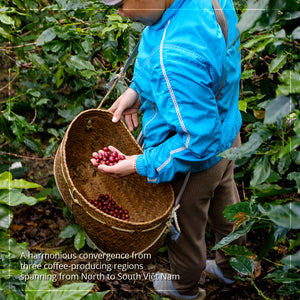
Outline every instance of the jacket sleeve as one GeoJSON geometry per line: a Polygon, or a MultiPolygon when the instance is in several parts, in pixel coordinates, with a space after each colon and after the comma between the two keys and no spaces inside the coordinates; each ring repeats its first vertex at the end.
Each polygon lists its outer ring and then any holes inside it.
{"type": "Polygon", "coordinates": [[[221,137],[221,123],[218,110],[218,106],[215,97],[220,87],[222,79],[221,70],[218,74],[214,74],[214,68],[211,68],[209,64],[199,57],[188,53],[184,54],[179,50],[170,49],[170,51],[166,51],[162,57],[168,59],[159,59],[160,63],[154,66],[150,84],[151,84],[152,98],[165,123],[176,134],[159,145],[153,147],[147,148],[142,155],[138,156],[136,164],[138,173],[143,176],[147,176],[149,182],[159,183],[171,181],[177,172],[186,172],[192,169],[194,165],[201,165],[206,161],[219,153],[221,137]]]}

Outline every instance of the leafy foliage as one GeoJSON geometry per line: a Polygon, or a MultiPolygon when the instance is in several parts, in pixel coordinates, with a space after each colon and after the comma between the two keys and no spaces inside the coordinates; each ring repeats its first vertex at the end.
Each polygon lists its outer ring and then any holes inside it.
{"type": "MultiPolygon", "coordinates": [[[[240,280],[250,280],[261,297],[269,299],[258,289],[255,274],[255,263],[263,259],[274,266],[265,279],[281,285],[277,291],[279,295],[299,296],[300,282],[298,273],[300,240],[299,223],[300,158],[300,128],[299,105],[300,83],[299,42],[300,36],[299,17],[299,0],[244,0],[234,2],[239,16],[238,26],[241,38],[242,70],[239,106],[243,117],[242,137],[243,141],[241,148],[229,149],[220,155],[236,161],[236,180],[245,196],[243,202],[226,208],[224,216],[234,222],[234,230],[213,248],[224,250],[231,258],[231,266],[241,274],[240,280]],[[258,228],[265,230],[268,234],[259,252],[255,253],[250,247],[239,247],[233,244],[234,240],[258,228]],[[271,257],[270,252],[274,253],[280,244],[287,245],[285,254],[278,259],[271,257]]],[[[0,57],[7,70],[7,84],[0,88],[2,98],[0,104],[0,151],[17,153],[21,150],[31,151],[41,156],[52,157],[70,122],[80,111],[97,107],[106,93],[105,84],[118,73],[135,46],[142,30],[141,26],[119,16],[114,8],[108,8],[99,1],[65,0],[34,1],[30,0],[0,0],[0,57]]],[[[23,189],[41,187],[20,179],[13,179],[9,171],[0,174],[0,226],[2,230],[0,239],[2,294],[20,300],[28,290],[28,300],[38,296],[29,290],[38,290],[37,285],[44,285],[54,291],[51,281],[21,283],[18,277],[22,272],[20,268],[20,252],[26,251],[27,244],[19,244],[6,234],[13,216],[11,206],[22,204],[33,205],[44,198],[45,194],[38,194],[34,197],[25,196],[23,189]],[[14,245],[8,249],[5,244],[14,245]],[[14,263],[8,266],[9,259],[14,263]]],[[[78,250],[90,242],[76,223],[65,228],[60,234],[60,238],[74,238],[74,246],[78,250]]],[[[125,88],[129,81],[126,77],[114,89],[108,101],[116,98],[125,88]]],[[[64,297],[73,296],[68,288],[66,294],[52,293],[64,297]]],[[[97,292],[84,297],[91,300],[97,292]]],[[[128,68],[128,79],[132,74],[132,68],[128,68]]]]}
{"type": "MultiPolygon", "coordinates": [[[[28,249],[28,243],[19,243],[14,239],[9,236],[7,231],[11,223],[13,216],[10,207],[23,203],[29,205],[33,205],[44,199],[37,199],[33,197],[29,197],[22,193],[22,189],[40,188],[40,185],[21,179],[13,179],[11,172],[5,172],[0,175],[0,199],[1,203],[0,208],[0,259],[1,257],[0,284],[1,288],[0,293],[0,299],[57,299],[58,296],[61,299],[93,299],[93,297],[82,298],[90,292],[93,287],[93,283],[74,283],[67,285],[63,285],[59,288],[53,288],[53,280],[47,270],[37,270],[32,273],[32,269],[22,268],[22,265],[39,265],[43,261],[42,257],[32,258],[28,249]],[[9,201],[6,201],[7,197],[3,197],[3,192],[9,192],[9,201]],[[17,189],[18,193],[13,193],[17,189]]],[[[99,299],[102,299],[107,292],[95,293],[99,299]]]]}
{"type": "Polygon", "coordinates": [[[299,191],[299,148],[300,144],[299,133],[299,88],[300,84],[299,51],[299,28],[296,24],[300,17],[299,10],[299,4],[295,1],[247,0],[247,8],[241,15],[238,25],[242,39],[241,49],[243,57],[240,105],[243,117],[243,129],[247,138],[239,149],[235,148],[225,151],[222,156],[236,160],[237,169],[236,178],[244,188],[245,202],[227,207],[224,213],[225,217],[234,222],[234,231],[214,246],[214,250],[221,248],[227,253],[236,257],[231,258],[231,266],[249,279],[258,292],[265,299],[269,299],[256,287],[254,273],[254,261],[264,259],[274,262],[275,271],[268,274],[266,278],[283,285],[276,292],[282,295],[293,295],[299,292],[300,284],[296,269],[299,264],[299,252],[296,245],[299,245],[299,235],[295,235],[295,230],[299,229],[299,200],[296,195],[299,191]],[[235,252],[229,244],[242,235],[257,228],[264,228],[269,234],[261,248],[260,253],[254,254],[249,248],[243,255],[238,247],[235,252]],[[278,243],[289,240],[292,246],[288,250],[289,254],[278,263],[267,256],[269,251],[276,248],[278,243]]]}
{"type": "Polygon", "coordinates": [[[70,225],[69,225],[62,230],[59,235],[60,238],[74,238],[74,246],[78,251],[84,247],[86,243],[91,249],[96,249],[94,245],[90,240],[89,238],[81,228],[78,224],[72,224],[70,225]]]}
{"type": "MultiPolygon", "coordinates": [[[[2,140],[11,142],[16,147],[23,146],[42,155],[51,156],[56,149],[68,123],[82,110],[90,108],[95,108],[105,92],[104,83],[117,72],[136,44],[141,28],[116,14],[115,9],[106,7],[99,1],[68,1],[64,0],[48,2],[30,0],[26,1],[2,1],[0,24],[0,41],[3,45],[0,49],[0,54],[10,60],[6,63],[10,66],[8,70],[9,84],[16,91],[16,95],[8,94],[8,101],[1,103],[0,125],[3,130],[2,140]],[[48,140],[45,144],[34,136],[39,132],[45,132],[48,140]]],[[[125,88],[125,84],[120,82],[112,97],[125,88]]]]}
{"type": "MultiPolygon", "coordinates": [[[[58,299],[75,299],[79,300],[81,299],[90,292],[94,284],[92,283],[76,283],[66,284],[58,288],[53,288],[53,280],[46,278],[50,274],[45,270],[37,270],[32,273],[32,277],[43,278],[43,277],[47,279],[43,280],[31,280],[27,281],[25,291],[26,295],[25,300],[43,299],[47,300],[58,299]]],[[[103,296],[98,298],[103,299],[103,296]]]]}

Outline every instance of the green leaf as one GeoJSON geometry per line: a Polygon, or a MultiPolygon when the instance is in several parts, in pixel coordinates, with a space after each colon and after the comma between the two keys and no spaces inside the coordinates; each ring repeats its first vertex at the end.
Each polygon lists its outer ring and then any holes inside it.
{"type": "Polygon", "coordinates": [[[297,267],[300,267],[300,249],[298,252],[292,255],[289,255],[285,257],[281,260],[281,262],[287,265],[289,265],[289,268],[292,268],[297,269],[297,267]]]}
{"type": "Polygon", "coordinates": [[[105,295],[109,293],[111,291],[109,290],[106,291],[93,293],[91,293],[87,295],[83,298],[81,299],[84,300],[103,300],[105,295]]]}
{"type": "Polygon", "coordinates": [[[43,298],[43,300],[58,300],[56,299],[65,300],[79,300],[86,295],[91,291],[94,285],[93,283],[70,283],[72,284],[67,284],[55,289],[52,289],[50,293],[48,292],[43,298]]]}
{"type": "Polygon", "coordinates": [[[60,7],[63,11],[65,9],[67,2],[67,0],[59,0],[55,1],[58,3],[59,9],[60,7]]]}
{"type": "Polygon", "coordinates": [[[73,55],[75,56],[71,56],[67,61],[67,65],[71,68],[77,69],[79,70],[83,70],[85,69],[95,71],[95,69],[93,65],[92,65],[90,61],[85,60],[84,58],[77,55],[73,55]]]}
{"type": "Polygon", "coordinates": [[[23,179],[16,179],[12,180],[12,174],[9,172],[5,172],[0,174],[0,189],[13,189],[15,188],[20,189],[24,189],[37,188],[42,187],[41,185],[27,181],[23,179]]]}
{"type": "Polygon", "coordinates": [[[58,53],[64,50],[66,45],[66,43],[62,41],[56,39],[55,41],[54,39],[54,41],[47,44],[47,48],[48,46],[50,50],[55,53],[58,53]]]}
{"type": "Polygon", "coordinates": [[[296,229],[300,229],[300,203],[298,202],[293,202],[282,205],[270,206],[269,210],[262,212],[262,213],[268,217],[276,224],[285,228],[296,229]]]}
{"type": "Polygon", "coordinates": [[[288,230],[290,229],[275,225],[272,228],[270,233],[265,240],[260,250],[259,255],[257,258],[257,260],[261,259],[261,258],[265,257],[266,253],[275,246],[276,242],[281,239],[286,237],[286,234],[290,231],[288,230]]]}
{"type": "Polygon", "coordinates": [[[45,152],[45,156],[48,157],[49,157],[54,153],[58,146],[58,142],[59,141],[55,140],[51,142],[50,143],[46,149],[45,152]]]}
{"type": "Polygon", "coordinates": [[[281,179],[281,176],[276,172],[271,169],[270,176],[268,178],[265,182],[268,183],[276,182],[281,179]]]}
{"type": "Polygon", "coordinates": [[[81,230],[75,235],[74,242],[74,247],[79,251],[85,244],[86,237],[85,233],[81,230]]]}
{"type": "Polygon", "coordinates": [[[70,106],[66,109],[62,110],[58,110],[58,115],[59,115],[64,118],[68,123],[68,121],[72,121],[82,110],[83,112],[83,107],[79,105],[73,105],[71,106],[70,106]]]}
{"type": "Polygon", "coordinates": [[[40,141],[38,141],[38,142],[32,139],[30,139],[26,137],[24,139],[24,144],[29,148],[35,152],[41,155],[43,155],[43,151],[42,153],[41,149],[40,141]]]}
{"type": "Polygon", "coordinates": [[[254,154],[256,153],[256,151],[267,137],[269,133],[267,129],[264,133],[264,130],[258,130],[258,132],[254,132],[250,135],[249,140],[245,143],[243,143],[241,147],[237,148],[230,148],[221,153],[220,156],[227,158],[230,160],[235,160],[240,159],[245,157],[249,157],[254,154]]]}
{"type": "Polygon", "coordinates": [[[242,80],[247,79],[253,76],[253,73],[256,71],[252,69],[253,70],[246,70],[242,72],[241,77],[242,80]]]}
{"type": "Polygon", "coordinates": [[[24,129],[27,129],[34,132],[36,131],[35,127],[33,125],[29,124],[25,117],[19,115],[11,111],[9,112],[6,110],[3,114],[3,115],[7,120],[12,122],[11,128],[14,134],[18,136],[22,135],[24,133],[24,129]]]}
{"type": "Polygon", "coordinates": [[[292,35],[292,39],[296,40],[300,40],[300,26],[297,27],[297,28],[293,30],[292,35]]]}
{"type": "Polygon", "coordinates": [[[3,36],[5,38],[9,38],[10,34],[11,31],[9,30],[5,30],[4,28],[0,27],[0,36],[3,36]]]}
{"type": "Polygon", "coordinates": [[[238,28],[240,33],[241,34],[246,31],[252,28],[261,16],[267,7],[269,3],[269,0],[248,0],[247,3],[247,7],[246,11],[242,14],[240,20],[237,25],[238,28]]]}
{"type": "Polygon", "coordinates": [[[59,234],[59,238],[70,238],[77,234],[81,229],[81,227],[77,224],[73,224],[69,225],[62,230],[59,234]]]}
{"type": "Polygon", "coordinates": [[[292,160],[291,155],[288,154],[284,156],[280,159],[277,167],[278,171],[281,175],[285,173],[287,171],[288,171],[290,165],[292,160]]]}
{"type": "Polygon", "coordinates": [[[247,112],[247,102],[242,100],[240,100],[238,104],[239,108],[240,111],[247,112]]]}
{"type": "Polygon", "coordinates": [[[269,102],[269,103],[265,108],[265,115],[264,124],[271,124],[276,123],[279,125],[281,125],[283,118],[284,118],[288,115],[294,110],[295,106],[292,101],[290,97],[287,97],[283,95],[280,95],[280,96],[273,100],[269,102]]]}
{"type": "Polygon", "coordinates": [[[254,263],[249,257],[245,256],[240,256],[238,257],[234,257],[230,259],[230,265],[237,271],[243,275],[247,276],[251,276],[253,274],[254,270],[254,263]]]}
{"type": "Polygon", "coordinates": [[[252,191],[256,193],[254,194],[259,197],[263,197],[268,196],[268,197],[276,195],[282,195],[280,194],[290,193],[294,191],[296,189],[292,188],[283,188],[276,184],[273,184],[268,183],[264,184],[260,184],[256,186],[255,185],[255,190],[252,191]]]}
{"type": "Polygon", "coordinates": [[[248,142],[244,143],[240,148],[240,157],[238,158],[244,157],[248,157],[255,153],[258,148],[259,148],[263,141],[262,135],[260,134],[261,133],[253,132],[249,138],[248,142]]]}
{"type": "Polygon", "coordinates": [[[54,128],[48,128],[47,131],[49,133],[55,136],[55,137],[59,137],[59,133],[58,130],[57,130],[54,128]]]}
{"type": "Polygon", "coordinates": [[[217,250],[229,244],[233,241],[248,233],[251,229],[255,222],[256,221],[251,221],[248,223],[243,227],[239,227],[236,231],[232,232],[221,240],[211,249],[213,250],[217,250]]]}
{"type": "Polygon", "coordinates": [[[11,206],[16,206],[21,204],[25,204],[30,206],[34,205],[40,201],[39,199],[35,198],[36,197],[27,196],[20,191],[18,190],[10,190],[8,191],[0,191],[0,203],[2,203],[11,206]]]}
{"type": "Polygon", "coordinates": [[[36,278],[46,279],[44,280],[28,280],[26,284],[25,293],[25,300],[45,299],[47,295],[52,293],[52,291],[53,285],[52,287],[53,282],[50,278],[48,271],[44,270],[37,270],[30,274],[37,277],[36,278]]]}
{"type": "Polygon", "coordinates": [[[93,47],[93,44],[94,40],[91,36],[87,35],[82,43],[82,46],[85,52],[88,53],[91,51],[92,51],[93,47]]]}
{"type": "Polygon", "coordinates": [[[27,256],[29,253],[29,251],[27,249],[28,243],[17,243],[13,238],[9,238],[1,237],[0,235],[0,252],[10,253],[17,258],[21,257],[21,255],[23,255],[27,256]]]}
{"type": "Polygon", "coordinates": [[[88,70],[83,70],[85,71],[80,71],[80,74],[87,79],[89,79],[93,76],[97,75],[97,72],[88,70]]]}
{"type": "Polygon", "coordinates": [[[54,188],[46,188],[42,190],[36,194],[35,193],[35,198],[39,200],[45,200],[47,197],[48,196],[52,193],[53,189],[54,188]]]}
{"type": "Polygon", "coordinates": [[[300,172],[291,172],[293,173],[289,173],[287,177],[287,179],[291,180],[295,180],[296,182],[296,186],[299,194],[300,192],[300,172]]]}
{"type": "Polygon", "coordinates": [[[0,22],[5,24],[10,25],[14,27],[15,26],[15,22],[14,21],[10,16],[6,15],[7,14],[0,13],[0,22]]]}
{"type": "Polygon", "coordinates": [[[272,34],[267,33],[267,34],[256,35],[252,36],[252,38],[248,40],[244,43],[242,44],[242,48],[250,48],[256,44],[267,39],[274,39],[274,35],[272,34]]]}
{"type": "Polygon", "coordinates": [[[63,82],[65,77],[64,72],[64,67],[60,67],[55,74],[55,80],[57,88],[59,88],[63,82]]]}
{"type": "Polygon", "coordinates": [[[50,17],[46,16],[45,19],[47,22],[48,23],[58,23],[58,22],[54,17],[50,17]]]}
{"type": "Polygon", "coordinates": [[[254,170],[253,176],[250,182],[250,185],[253,187],[257,186],[257,185],[266,181],[270,175],[271,173],[271,166],[269,162],[269,159],[267,155],[264,155],[263,157],[259,159],[255,165],[254,170]]]}
{"type": "MultiPolygon", "coordinates": [[[[274,271],[274,272],[267,274],[266,278],[268,279],[271,278],[274,282],[282,284],[289,284],[289,285],[294,282],[299,282],[300,280],[300,275],[295,273],[288,272],[282,268],[279,268],[274,271]]],[[[297,291],[299,290],[298,288],[297,291]]]]}
{"type": "Polygon", "coordinates": [[[290,141],[287,145],[282,148],[280,154],[279,152],[278,158],[280,159],[290,153],[294,151],[300,144],[300,135],[295,135],[293,136],[292,136],[290,141]]]}
{"type": "Polygon", "coordinates": [[[244,202],[239,202],[235,204],[229,205],[227,206],[223,212],[224,215],[226,219],[230,221],[234,221],[234,217],[235,217],[237,213],[242,212],[246,213],[246,215],[251,216],[252,214],[250,206],[250,203],[246,201],[242,201],[244,202]]]}
{"type": "Polygon", "coordinates": [[[300,74],[296,72],[289,70],[285,70],[279,78],[283,83],[282,85],[278,85],[278,89],[277,93],[281,93],[285,95],[295,94],[299,94],[300,92],[300,74]]]}
{"type": "Polygon", "coordinates": [[[287,54],[285,53],[281,53],[281,54],[272,60],[268,68],[270,73],[274,73],[279,71],[285,64],[287,60],[287,54]]]}
{"type": "Polygon", "coordinates": [[[26,92],[32,96],[38,98],[41,96],[41,93],[38,91],[34,89],[28,89],[26,92]]]}
{"type": "Polygon", "coordinates": [[[222,158],[227,158],[229,160],[237,160],[237,159],[242,157],[240,148],[234,147],[232,148],[230,148],[226,150],[219,154],[219,156],[224,157],[222,158]]]}
{"type": "Polygon", "coordinates": [[[3,205],[0,205],[0,228],[8,229],[12,221],[13,217],[13,212],[7,207],[3,205]]]}
{"type": "Polygon", "coordinates": [[[0,269],[0,278],[6,279],[6,280],[14,276],[18,276],[22,274],[23,272],[24,271],[20,270],[9,268],[3,268],[5,269],[0,269]]]}
{"type": "Polygon", "coordinates": [[[56,36],[55,30],[54,27],[51,27],[47,29],[40,34],[36,41],[36,45],[38,46],[45,45],[43,44],[52,41],[56,36]]]}
{"type": "Polygon", "coordinates": [[[122,23],[123,21],[122,17],[120,15],[116,14],[112,14],[108,16],[108,19],[111,21],[117,21],[117,23],[122,23]]]}
{"type": "Polygon", "coordinates": [[[113,41],[107,41],[103,43],[102,48],[104,57],[111,63],[113,62],[117,54],[117,42],[113,41]]]}
{"type": "Polygon", "coordinates": [[[137,43],[137,39],[135,34],[132,31],[128,30],[123,34],[124,40],[124,48],[128,54],[132,53],[137,43]],[[127,33],[129,34],[126,34],[127,33]]]}
{"type": "Polygon", "coordinates": [[[86,242],[89,247],[94,250],[98,249],[97,248],[94,244],[87,235],[86,238],[86,242]]]}
{"type": "Polygon", "coordinates": [[[300,114],[298,110],[297,109],[296,114],[297,117],[294,123],[294,127],[293,129],[295,133],[300,135],[300,114]]]}
{"type": "Polygon", "coordinates": [[[228,245],[222,249],[227,255],[232,256],[252,256],[254,255],[252,251],[246,247],[244,246],[240,246],[235,244],[233,245],[228,245]]]}
{"type": "Polygon", "coordinates": [[[46,73],[49,75],[53,74],[52,73],[47,65],[43,59],[35,53],[30,53],[28,57],[29,57],[30,60],[37,68],[46,73]]]}
{"type": "MultiPolygon", "coordinates": [[[[11,289],[10,288],[8,295],[7,293],[7,297],[6,300],[24,300],[24,296],[22,294],[22,296],[17,292],[11,289]]],[[[12,279],[11,281],[10,279],[10,285],[13,286],[12,282],[11,284],[12,279]]]]}

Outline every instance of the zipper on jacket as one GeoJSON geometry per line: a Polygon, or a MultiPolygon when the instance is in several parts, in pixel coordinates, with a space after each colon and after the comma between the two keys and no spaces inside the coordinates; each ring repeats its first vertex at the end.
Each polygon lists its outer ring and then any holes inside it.
{"type": "Polygon", "coordinates": [[[155,112],[152,118],[145,124],[143,132],[144,137],[147,137],[146,133],[146,129],[148,125],[149,125],[152,120],[154,120],[157,115],[157,108],[154,102],[152,102],[152,107],[154,112],[155,112]]]}

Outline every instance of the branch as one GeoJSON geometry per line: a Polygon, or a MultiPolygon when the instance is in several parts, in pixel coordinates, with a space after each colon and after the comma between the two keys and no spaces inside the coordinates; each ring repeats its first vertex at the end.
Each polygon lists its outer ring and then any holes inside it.
{"type": "Polygon", "coordinates": [[[28,46],[35,45],[36,43],[37,42],[34,42],[30,43],[21,45],[13,46],[9,46],[4,48],[0,48],[1,51],[4,51],[13,49],[20,48],[28,46]]]}
{"type": "Polygon", "coordinates": [[[16,153],[7,152],[0,150],[0,154],[1,152],[2,154],[16,157],[30,160],[52,160],[55,158],[53,157],[49,157],[43,158],[31,157],[22,155],[14,154],[16,153]]]}
{"type": "Polygon", "coordinates": [[[6,85],[1,88],[0,87],[0,92],[10,86],[11,83],[17,78],[18,74],[16,74],[13,79],[10,80],[6,85]]]}

